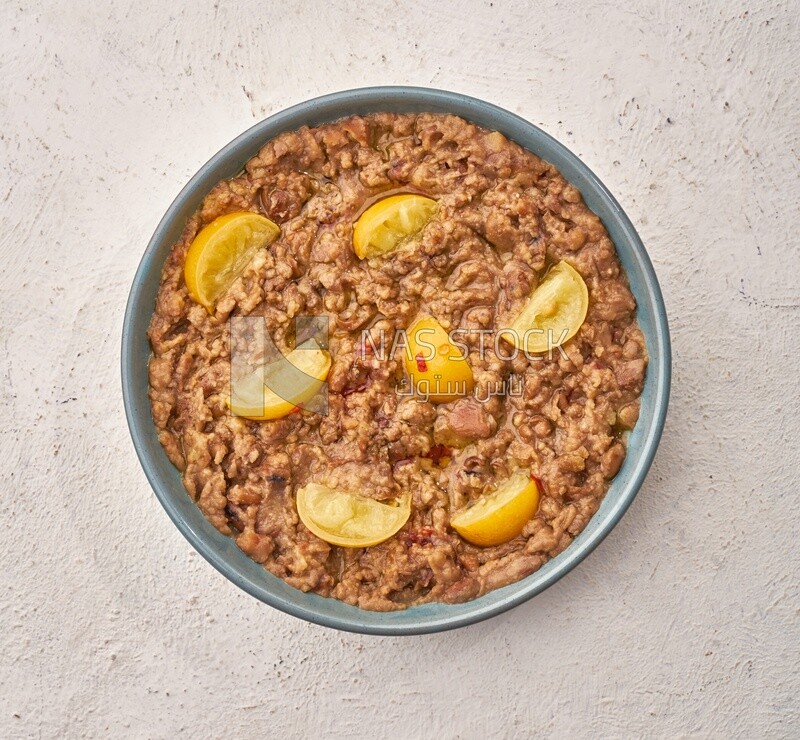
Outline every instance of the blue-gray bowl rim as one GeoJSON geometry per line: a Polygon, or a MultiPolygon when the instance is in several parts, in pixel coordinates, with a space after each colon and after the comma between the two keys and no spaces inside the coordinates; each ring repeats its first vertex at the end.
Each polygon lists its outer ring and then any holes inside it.
{"type": "Polygon", "coordinates": [[[485,101],[454,92],[420,87],[380,86],[340,91],[305,101],[277,113],[249,128],[206,162],[179,193],[156,228],[136,272],[125,311],[121,347],[121,375],[125,412],[135,449],[148,480],[163,508],[186,539],[213,567],[246,592],[283,612],[324,626],[364,634],[395,635],[431,633],[461,627],[495,616],[524,602],[555,583],[591,553],[620,520],[639,490],[654,459],[666,418],[671,382],[671,349],[666,311],[656,275],[643,243],[623,209],[598,177],[572,152],[546,132],[517,115],[485,101]],[[499,131],[557,167],[568,181],[577,186],[589,207],[602,219],[616,246],[638,304],[638,317],[647,345],[649,361],[639,420],[630,436],[627,458],[595,516],[567,549],[530,576],[464,604],[426,604],[388,613],[365,611],[336,600],[295,590],[254,562],[208,522],[184,490],[177,470],[171,465],[157,438],[147,394],[147,364],[150,354],[146,331],[152,314],[164,261],[187,219],[215,183],[240,172],[244,164],[265,142],[282,132],[332,121],[348,115],[380,112],[451,113],[499,131]]]}

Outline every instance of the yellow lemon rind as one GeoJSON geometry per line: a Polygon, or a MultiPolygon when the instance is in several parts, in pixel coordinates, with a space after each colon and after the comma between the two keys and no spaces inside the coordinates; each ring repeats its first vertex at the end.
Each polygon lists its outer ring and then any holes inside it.
{"type": "Polygon", "coordinates": [[[507,331],[501,332],[501,336],[519,349],[535,354],[547,352],[565,343],[575,336],[584,322],[588,311],[589,301],[588,287],[581,276],[567,261],[561,261],[548,272],[544,279],[529,297],[528,301],[507,331]],[[556,316],[551,312],[556,308],[556,316]]]}
{"type": "Polygon", "coordinates": [[[228,402],[232,414],[254,421],[267,421],[282,418],[293,412],[316,396],[324,384],[331,366],[331,358],[330,353],[320,348],[314,340],[308,340],[315,345],[316,349],[300,348],[294,350],[278,362],[288,362],[304,375],[303,384],[290,399],[282,398],[269,388],[269,365],[264,371],[264,383],[254,375],[250,383],[253,387],[245,391],[245,397],[231,395],[228,402]],[[255,396],[261,391],[263,400],[260,405],[255,396]],[[261,388],[256,387],[261,381],[261,388]]]}
{"type": "Polygon", "coordinates": [[[404,365],[413,389],[432,403],[446,403],[470,394],[474,388],[474,375],[468,360],[463,354],[450,340],[446,331],[434,317],[426,316],[416,321],[407,332],[407,345],[404,357],[404,365]],[[417,361],[420,354],[422,362],[417,361]],[[420,363],[425,368],[420,370],[420,363]]]}
{"type": "Polygon", "coordinates": [[[411,496],[405,493],[394,505],[345,492],[336,491],[319,484],[311,483],[297,491],[296,501],[298,516],[305,526],[316,536],[332,545],[351,548],[363,548],[380,544],[393,536],[402,528],[409,518],[411,509],[411,496]],[[379,531],[367,532],[370,518],[379,520],[379,531]]]}
{"type": "Polygon", "coordinates": [[[392,251],[421,231],[434,216],[438,208],[437,201],[422,195],[407,193],[387,197],[375,203],[362,213],[354,226],[353,237],[354,250],[359,259],[370,259],[382,256],[392,251]],[[400,220],[401,234],[387,230],[386,224],[394,220],[400,220]]]}
{"type": "Polygon", "coordinates": [[[517,471],[506,481],[471,507],[461,511],[451,517],[450,525],[462,538],[475,545],[484,547],[502,544],[519,535],[538,509],[539,501],[539,491],[536,483],[526,471],[517,471]]]}
{"type": "Polygon", "coordinates": [[[247,211],[242,211],[224,215],[214,220],[199,232],[188,249],[184,262],[184,278],[190,295],[194,301],[204,306],[212,314],[215,304],[247,266],[256,252],[272,243],[280,233],[280,229],[274,222],[259,214],[247,211]],[[219,283],[219,277],[225,278],[219,283]]]}

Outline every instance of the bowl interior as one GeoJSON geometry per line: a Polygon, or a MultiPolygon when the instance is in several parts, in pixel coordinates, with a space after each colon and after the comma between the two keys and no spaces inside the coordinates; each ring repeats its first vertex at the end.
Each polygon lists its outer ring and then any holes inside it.
{"type": "Polygon", "coordinates": [[[547,588],[581,561],[617,523],[638,491],[655,454],[666,414],[670,381],[670,348],[666,316],[655,272],[639,237],[618,203],[587,166],[556,140],[522,118],[486,102],[455,93],[421,88],[377,87],[336,93],[304,102],[260,122],[234,140],[204,165],[175,199],[155,231],[136,274],[126,310],[122,340],[122,382],[126,414],[136,450],[149,481],[165,510],[190,543],[216,568],[246,592],[283,611],[323,625],[357,632],[381,634],[410,634],[439,631],[472,623],[507,610],[547,588]],[[392,613],[367,612],[335,600],[300,592],[273,576],[239,550],[232,539],[219,533],[205,518],[184,490],[178,471],[172,466],[157,438],[148,397],[147,363],[151,352],[146,333],[153,311],[163,264],[188,219],[212,187],[222,179],[236,175],[265,142],[280,133],[308,125],[316,125],[350,115],[382,111],[452,113],[502,133],[557,167],[581,192],[589,208],[601,218],[615,244],[638,304],[638,319],[646,340],[650,361],[642,396],[639,421],[629,437],[628,456],[597,513],[568,549],[527,578],[461,605],[427,604],[392,613]]]}

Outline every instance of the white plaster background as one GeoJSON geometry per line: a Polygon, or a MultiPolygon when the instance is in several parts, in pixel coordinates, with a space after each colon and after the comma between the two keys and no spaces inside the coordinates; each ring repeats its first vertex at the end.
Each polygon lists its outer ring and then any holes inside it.
{"type": "Polygon", "coordinates": [[[800,733],[799,612],[798,366],[800,183],[800,6],[792,0],[581,2],[330,2],[207,1],[154,3],[5,1],[0,8],[0,365],[2,497],[0,549],[0,737],[485,737],[696,736],[789,737],[800,733]],[[280,614],[239,591],[196,555],[161,511],[135,458],[121,407],[118,350],[124,303],[143,248],[168,204],[203,161],[253,122],[307,97],[355,86],[393,82],[453,89],[491,100],[541,125],[583,157],[620,199],[647,244],[665,294],[674,342],[674,386],[669,419],[653,470],[624,521],[583,565],[545,593],[504,616],[454,633],[403,639],[363,637],[330,631],[280,614]]]}

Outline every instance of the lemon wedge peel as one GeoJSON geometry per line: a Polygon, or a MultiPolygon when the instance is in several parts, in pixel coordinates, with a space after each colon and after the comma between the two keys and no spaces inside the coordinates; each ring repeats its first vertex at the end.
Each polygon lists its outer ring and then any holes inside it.
{"type": "Polygon", "coordinates": [[[539,503],[539,488],[527,471],[519,470],[506,481],[500,484],[497,489],[482,498],[472,506],[451,517],[450,525],[459,535],[472,544],[484,547],[498,545],[507,542],[520,534],[528,522],[536,513],[539,503]]]}
{"type": "Polygon", "coordinates": [[[338,491],[317,483],[311,483],[297,491],[296,504],[298,515],[303,524],[316,536],[332,545],[351,548],[362,548],[376,545],[388,539],[398,532],[408,520],[411,510],[411,496],[407,492],[394,504],[381,502],[351,493],[338,491]]]}
{"type": "Polygon", "coordinates": [[[373,204],[358,219],[353,230],[353,244],[356,255],[361,259],[368,259],[378,257],[395,249],[422,230],[438,211],[438,205],[435,200],[416,194],[398,194],[383,199],[373,204]]]}
{"type": "Polygon", "coordinates": [[[530,296],[526,304],[507,330],[500,332],[503,338],[519,349],[534,354],[547,352],[565,343],[577,333],[586,318],[589,302],[588,288],[580,274],[567,261],[561,261],[551,269],[530,296]]]}
{"type": "Polygon", "coordinates": [[[233,379],[229,406],[232,414],[256,421],[263,421],[281,418],[310,404],[323,387],[331,366],[331,355],[320,347],[315,339],[310,339],[285,356],[238,379],[233,379]]]}
{"type": "Polygon", "coordinates": [[[191,297],[212,314],[217,301],[245,269],[257,251],[271,244],[280,235],[280,229],[274,222],[259,214],[247,211],[227,214],[217,218],[200,231],[188,249],[184,263],[184,278],[191,297]]]}
{"type": "Polygon", "coordinates": [[[412,387],[416,393],[434,403],[446,403],[467,395],[474,390],[474,376],[468,360],[456,345],[451,342],[448,333],[434,317],[426,316],[417,320],[407,332],[407,339],[404,356],[404,364],[412,387]]]}

